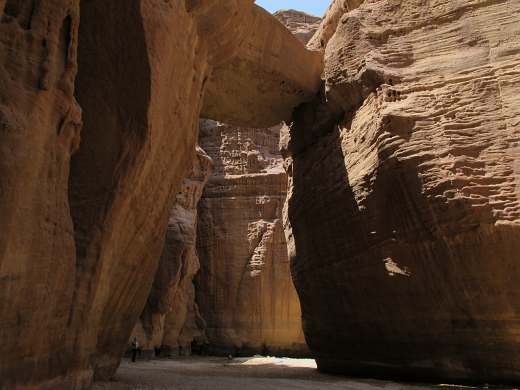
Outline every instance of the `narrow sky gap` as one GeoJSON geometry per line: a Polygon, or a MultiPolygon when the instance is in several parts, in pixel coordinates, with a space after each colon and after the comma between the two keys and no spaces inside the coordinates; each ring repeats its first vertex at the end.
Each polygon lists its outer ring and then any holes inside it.
{"type": "Polygon", "coordinates": [[[317,16],[323,16],[325,12],[331,1],[332,0],[256,0],[257,4],[272,13],[282,9],[293,9],[301,11],[317,16]]]}

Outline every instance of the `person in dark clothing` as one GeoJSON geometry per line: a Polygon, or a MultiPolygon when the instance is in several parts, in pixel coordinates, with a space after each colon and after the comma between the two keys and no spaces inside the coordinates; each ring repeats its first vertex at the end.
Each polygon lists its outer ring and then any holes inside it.
{"type": "Polygon", "coordinates": [[[139,345],[138,341],[136,337],[135,336],[132,342],[132,354],[131,361],[134,362],[136,361],[137,354],[139,351],[139,345]]]}

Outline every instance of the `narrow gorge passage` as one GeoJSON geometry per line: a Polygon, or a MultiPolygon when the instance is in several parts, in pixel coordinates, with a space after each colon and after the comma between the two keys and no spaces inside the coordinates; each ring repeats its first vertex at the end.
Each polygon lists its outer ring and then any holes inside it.
{"type": "Polygon", "coordinates": [[[491,387],[516,389],[520,383],[520,0],[64,0],[0,0],[0,390],[277,389],[349,389],[356,390],[491,387]],[[320,17],[292,9],[277,11],[282,2],[312,9],[321,3],[320,17]]]}
{"type": "Polygon", "coordinates": [[[224,358],[193,358],[144,362],[133,365],[124,361],[112,382],[99,382],[94,385],[93,390],[244,390],[378,390],[382,389],[389,390],[442,390],[452,386],[419,385],[348,378],[328,375],[319,373],[313,360],[269,358],[243,358],[230,362],[224,358]]]}

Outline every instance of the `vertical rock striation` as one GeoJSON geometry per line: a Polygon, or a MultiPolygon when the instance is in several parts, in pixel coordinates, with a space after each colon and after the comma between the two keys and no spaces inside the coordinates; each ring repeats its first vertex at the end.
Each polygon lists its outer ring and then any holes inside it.
{"type": "Polygon", "coordinates": [[[201,270],[196,280],[197,301],[207,326],[206,331],[210,352],[247,354],[262,353],[302,354],[307,351],[301,326],[299,302],[291,279],[281,216],[286,193],[287,178],[282,166],[283,161],[278,151],[279,132],[280,126],[266,129],[253,129],[239,128],[206,120],[200,128],[200,143],[215,162],[214,172],[207,185],[199,205],[199,217],[197,245],[201,263],[201,270]]]}
{"type": "Polygon", "coordinates": [[[67,192],[70,156],[78,148],[81,113],[73,95],[77,68],[76,57],[79,17],[79,0],[32,1],[1,0],[0,5],[0,228],[2,232],[0,241],[0,389],[14,389],[18,382],[39,383],[38,389],[71,388],[89,380],[89,373],[80,366],[72,349],[74,334],[69,331],[69,318],[74,290],[73,280],[75,273],[73,227],[70,216],[67,192]]]}
{"type": "Polygon", "coordinates": [[[351,374],[401,376],[423,380],[519,382],[520,376],[519,346],[520,338],[520,169],[520,116],[518,91],[520,84],[520,3],[511,0],[427,1],[370,0],[351,12],[336,1],[311,44],[325,45],[325,91],[314,103],[300,106],[290,126],[284,130],[283,147],[290,179],[286,226],[293,276],[301,300],[305,335],[321,370],[351,374]]]}
{"type": "MultiPolygon", "coordinates": [[[[282,225],[282,210],[286,192],[287,178],[282,166],[283,162],[278,147],[280,126],[269,128],[243,128],[206,121],[201,126],[200,142],[216,163],[215,170],[209,182],[200,205],[198,247],[201,258],[201,272],[197,279],[197,300],[207,325],[206,334],[210,350],[217,353],[282,353],[296,355],[307,354],[307,349],[301,328],[301,312],[290,274],[285,241],[282,225]]],[[[288,10],[273,14],[280,22],[278,29],[284,24],[302,43],[306,43],[318,28],[321,19],[298,11],[288,10]]],[[[247,112],[247,102],[241,103],[236,107],[247,112]]]]}
{"type": "Polygon", "coordinates": [[[160,348],[164,353],[189,353],[192,340],[197,336],[201,337],[204,325],[195,302],[195,291],[193,283],[193,279],[200,267],[196,250],[197,206],[205,184],[212,170],[212,161],[209,157],[201,148],[197,146],[197,153],[194,160],[193,165],[183,181],[182,186],[176,197],[176,202],[170,213],[166,235],[165,244],[153,285],[144,310],[131,338],[136,335],[144,350],[152,351],[156,348],[160,348]]]}

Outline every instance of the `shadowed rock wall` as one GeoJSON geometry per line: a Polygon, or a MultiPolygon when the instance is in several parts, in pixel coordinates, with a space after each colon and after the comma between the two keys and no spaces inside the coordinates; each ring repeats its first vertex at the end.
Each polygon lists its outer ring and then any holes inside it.
{"type": "Polygon", "coordinates": [[[2,232],[0,239],[0,339],[0,386],[1,390],[14,388],[14,382],[39,383],[39,389],[49,389],[61,386],[69,388],[88,382],[90,374],[73,350],[75,331],[69,331],[74,288],[73,280],[76,273],[74,236],[67,193],[71,155],[78,149],[81,121],[81,112],[74,98],[74,80],[77,69],[76,56],[79,19],[79,1],[59,0],[42,2],[1,0],[0,5],[0,228],[2,232]]]}
{"type": "Polygon", "coordinates": [[[301,106],[284,135],[284,153],[290,180],[285,220],[293,277],[301,300],[306,337],[321,370],[349,374],[399,376],[421,380],[518,382],[520,378],[519,342],[520,338],[520,186],[520,117],[518,91],[520,79],[520,4],[515,1],[410,1],[370,0],[349,13],[341,0],[332,5],[320,31],[310,43],[325,46],[325,92],[312,104],[301,106]]]}
{"type": "MultiPolygon", "coordinates": [[[[251,98],[252,90],[241,88],[248,85],[248,77],[261,77],[267,83],[289,83],[277,107],[249,107],[248,115],[239,119],[252,125],[273,124],[289,117],[294,106],[313,95],[318,87],[321,62],[320,54],[308,52],[288,31],[277,29],[278,45],[272,45],[268,34],[252,34],[253,25],[265,30],[280,24],[248,0],[192,1],[129,0],[101,1],[55,0],[0,0],[0,228],[0,338],[0,387],[8,389],[81,389],[89,386],[93,378],[107,378],[115,372],[131,331],[147,299],[162,249],[168,217],[183,177],[194,158],[198,119],[206,89],[214,79],[209,80],[216,69],[224,74],[233,61],[245,64],[234,71],[242,85],[234,89],[232,99],[251,98]],[[264,58],[277,57],[282,49],[299,59],[295,64],[284,61],[260,61],[264,58]],[[224,25],[212,22],[218,19],[230,21],[224,25]],[[255,72],[249,72],[248,64],[254,64],[255,72]]],[[[265,104],[280,95],[279,90],[253,92],[265,104]]],[[[215,103],[211,116],[217,119],[230,118],[226,108],[215,103]]],[[[219,101],[219,93],[211,92],[209,100],[219,101]]]]}
{"type": "MultiPolygon", "coordinates": [[[[215,161],[215,169],[205,190],[200,206],[198,248],[201,258],[201,271],[197,279],[197,300],[207,325],[206,332],[209,352],[219,353],[304,355],[308,353],[301,327],[301,312],[290,274],[285,240],[282,225],[282,210],[287,188],[287,178],[282,166],[283,162],[278,147],[280,126],[269,128],[242,128],[203,120],[201,127],[200,143],[215,161]]],[[[319,26],[320,18],[293,10],[275,12],[274,16],[283,24],[302,42],[306,43],[319,26]]]]}

